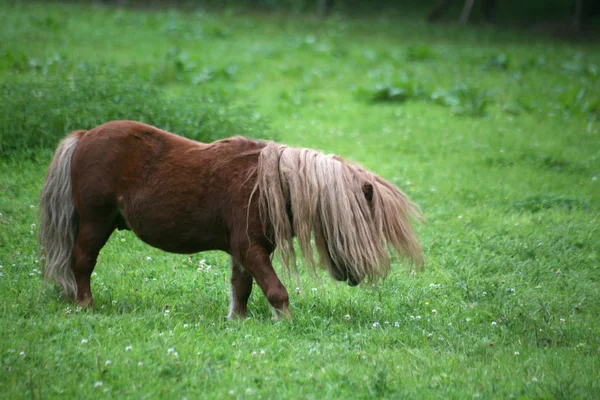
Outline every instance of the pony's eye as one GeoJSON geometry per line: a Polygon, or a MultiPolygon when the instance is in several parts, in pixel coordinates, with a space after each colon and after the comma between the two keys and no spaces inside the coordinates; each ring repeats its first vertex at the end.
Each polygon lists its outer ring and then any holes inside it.
{"type": "Polygon", "coordinates": [[[373,198],[373,185],[368,183],[363,185],[363,192],[367,201],[371,202],[373,198]]]}

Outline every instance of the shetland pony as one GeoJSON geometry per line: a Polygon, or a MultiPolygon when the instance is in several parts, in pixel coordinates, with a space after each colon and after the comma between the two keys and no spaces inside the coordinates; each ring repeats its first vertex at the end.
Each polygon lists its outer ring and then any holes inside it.
{"type": "Polygon", "coordinates": [[[94,304],[89,281],[99,253],[115,229],[130,229],[145,243],[168,252],[189,254],[209,250],[221,250],[231,255],[231,303],[229,318],[246,317],[247,303],[255,280],[278,315],[289,316],[288,294],[275,272],[271,260],[275,249],[286,267],[295,266],[296,256],[292,239],[296,236],[301,255],[312,268],[316,266],[313,249],[318,253],[318,263],[336,280],[355,286],[364,280],[373,281],[386,276],[390,267],[389,249],[413,260],[419,266],[423,264],[421,249],[412,231],[410,220],[421,216],[418,208],[398,189],[380,177],[338,157],[325,155],[314,150],[293,148],[275,143],[235,137],[204,144],[181,137],[142,123],[130,121],[113,121],[92,129],[72,132],[59,144],[49,168],[40,198],[39,246],[46,280],[51,279],[61,286],[66,296],[75,299],[81,307],[94,304]]]}

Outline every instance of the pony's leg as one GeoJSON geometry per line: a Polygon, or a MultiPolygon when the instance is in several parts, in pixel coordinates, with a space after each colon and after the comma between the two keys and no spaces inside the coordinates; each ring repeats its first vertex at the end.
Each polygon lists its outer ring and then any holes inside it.
{"type": "Polygon", "coordinates": [[[237,317],[242,318],[246,318],[247,307],[247,303],[251,293],[253,280],[252,276],[247,272],[245,268],[232,257],[231,262],[232,275],[231,278],[231,303],[228,318],[232,319],[237,317]]]}
{"type": "Polygon", "coordinates": [[[267,299],[275,311],[275,318],[280,317],[290,317],[289,306],[289,297],[287,291],[277,276],[273,268],[268,251],[261,246],[256,245],[246,250],[242,256],[242,262],[248,272],[256,281],[261,288],[267,299]]]}
{"type": "Polygon", "coordinates": [[[93,300],[90,279],[96,263],[98,255],[101,249],[106,243],[115,228],[116,211],[107,215],[106,213],[102,214],[96,214],[92,217],[84,218],[80,217],[79,230],[72,253],[72,268],[77,284],[77,302],[79,306],[93,306],[93,300]]]}

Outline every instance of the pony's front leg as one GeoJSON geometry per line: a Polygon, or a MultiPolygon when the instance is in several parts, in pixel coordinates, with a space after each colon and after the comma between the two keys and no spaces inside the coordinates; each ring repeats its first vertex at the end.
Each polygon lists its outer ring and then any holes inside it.
{"type": "Polygon", "coordinates": [[[242,263],[248,272],[256,281],[261,288],[267,299],[275,311],[275,318],[282,317],[290,317],[289,306],[289,297],[287,291],[277,276],[272,265],[269,253],[265,248],[259,245],[255,245],[247,249],[241,256],[242,263]]]}
{"type": "Polygon", "coordinates": [[[231,277],[231,301],[228,319],[241,318],[245,318],[247,311],[247,303],[252,290],[253,278],[245,269],[242,265],[240,265],[232,256],[231,261],[232,276],[231,277]]]}

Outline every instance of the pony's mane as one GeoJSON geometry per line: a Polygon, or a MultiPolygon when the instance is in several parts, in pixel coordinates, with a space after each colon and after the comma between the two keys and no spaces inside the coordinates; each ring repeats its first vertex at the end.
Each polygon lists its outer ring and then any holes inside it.
{"type": "Polygon", "coordinates": [[[421,249],[412,231],[410,219],[422,219],[420,211],[402,191],[380,177],[336,156],[327,155],[311,149],[290,147],[269,141],[259,154],[256,185],[252,194],[258,193],[261,217],[265,225],[269,224],[273,227],[275,243],[281,260],[289,271],[290,265],[295,266],[296,256],[293,244],[293,234],[297,237],[301,255],[314,270],[316,264],[313,255],[313,241],[322,267],[330,272],[335,265],[344,266],[356,277],[370,281],[385,278],[390,268],[389,249],[413,260],[418,267],[423,265],[421,249]],[[292,218],[291,222],[287,211],[291,210],[292,218]]]}

